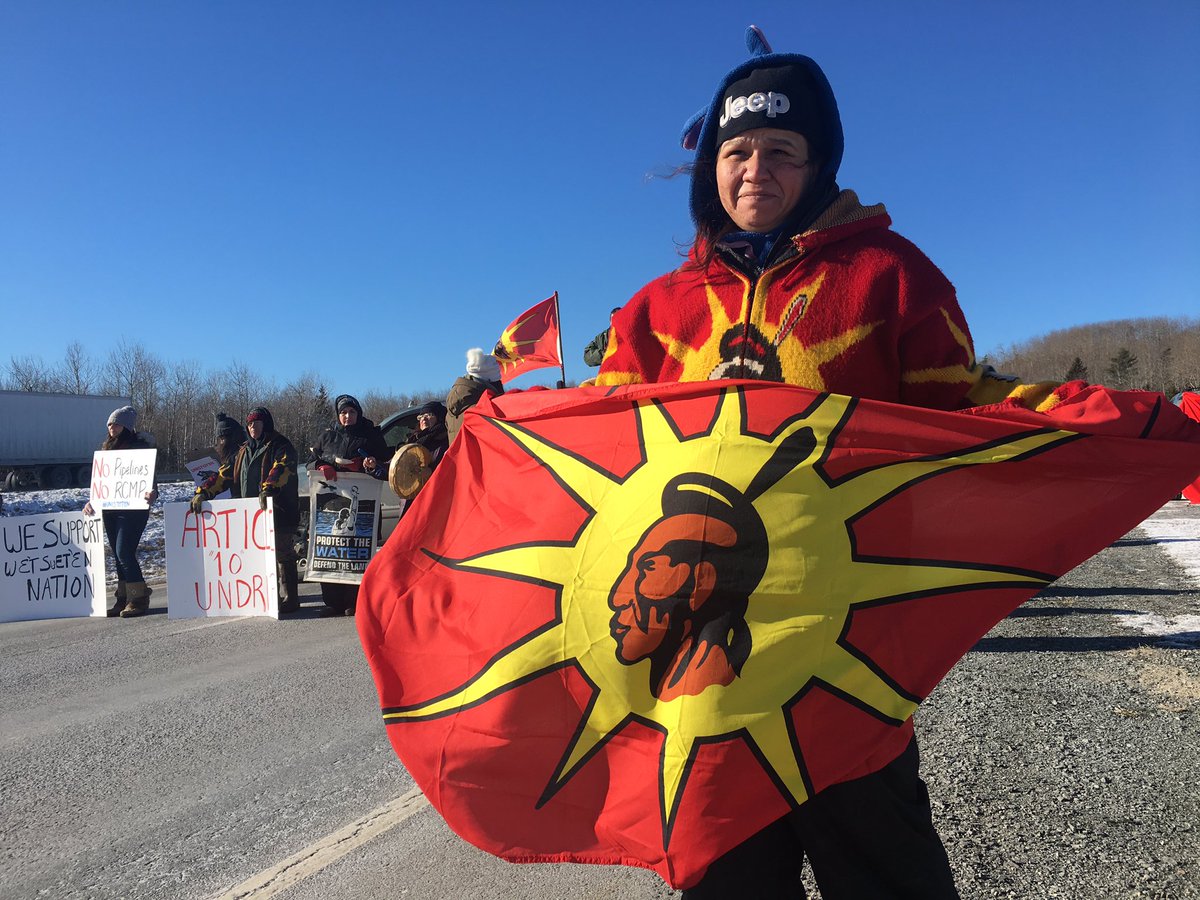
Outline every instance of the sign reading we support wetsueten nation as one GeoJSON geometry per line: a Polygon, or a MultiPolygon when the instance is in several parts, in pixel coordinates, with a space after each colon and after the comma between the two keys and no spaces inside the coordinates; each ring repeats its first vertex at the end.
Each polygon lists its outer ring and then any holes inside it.
{"type": "Polygon", "coordinates": [[[359,583],[376,550],[382,482],[368,476],[354,473],[339,473],[337,481],[328,481],[314,476],[311,480],[310,492],[312,513],[305,581],[359,583]]]}
{"type": "Polygon", "coordinates": [[[80,512],[55,513],[0,518],[0,572],[4,573],[0,586],[0,622],[96,615],[105,616],[105,579],[102,520],[99,516],[87,517],[80,512]]]}
{"type": "Polygon", "coordinates": [[[195,514],[187,503],[169,503],[164,506],[165,545],[168,574],[168,617],[173,618],[240,616],[268,616],[278,618],[278,586],[276,572],[274,520],[270,501],[267,510],[261,509],[258,498],[221,500],[204,503],[200,515],[195,514]]]}
{"type": "Polygon", "coordinates": [[[123,450],[103,450],[94,452],[90,493],[90,501],[93,508],[104,510],[127,509],[148,509],[149,505],[144,495],[154,488],[156,448],[123,450]]]}

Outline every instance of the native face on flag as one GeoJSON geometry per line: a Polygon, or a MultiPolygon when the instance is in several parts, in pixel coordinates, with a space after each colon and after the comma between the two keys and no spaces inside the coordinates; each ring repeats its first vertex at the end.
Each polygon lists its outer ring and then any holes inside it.
{"type": "Polygon", "coordinates": [[[664,489],[662,499],[663,517],[651,524],[633,550],[610,595],[609,605],[614,611],[610,624],[618,660],[627,666],[650,659],[650,691],[657,699],[666,700],[686,694],[696,695],[712,685],[730,685],[750,653],[753,643],[745,619],[748,602],[766,567],[769,550],[765,529],[751,502],[725,481],[698,473],[690,473],[673,479],[664,489]]]}

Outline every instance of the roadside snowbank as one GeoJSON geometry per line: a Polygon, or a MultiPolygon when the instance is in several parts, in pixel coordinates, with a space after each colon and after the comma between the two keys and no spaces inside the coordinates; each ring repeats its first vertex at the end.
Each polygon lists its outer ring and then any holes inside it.
{"type": "MultiPolygon", "coordinates": [[[[164,536],[163,504],[169,502],[186,502],[193,495],[194,487],[192,481],[160,484],[160,499],[151,507],[148,523],[137,555],[147,581],[166,578],[164,536]]],[[[36,491],[2,494],[3,506],[0,514],[9,517],[81,510],[88,499],[88,488],[73,488],[60,490],[36,491]]],[[[106,540],[105,544],[107,581],[114,584],[116,580],[114,563],[106,540]]]]}

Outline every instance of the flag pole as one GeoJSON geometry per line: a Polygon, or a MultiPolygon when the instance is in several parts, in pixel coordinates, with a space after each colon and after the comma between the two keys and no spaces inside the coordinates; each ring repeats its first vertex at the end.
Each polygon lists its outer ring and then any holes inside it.
{"type": "Polygon", "coordinates": [[[553,294],[556,317],[558,321],[557,347],[560,363],[560,367],[561,379],[558,388],[565,388],[565,365],[562,347],[562,320],[557,289],[553,294]]]}

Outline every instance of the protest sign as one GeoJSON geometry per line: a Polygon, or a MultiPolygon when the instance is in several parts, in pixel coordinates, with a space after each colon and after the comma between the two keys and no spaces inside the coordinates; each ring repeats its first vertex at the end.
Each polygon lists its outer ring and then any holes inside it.
{"type": "MultiPolygon", "coordinates": [[[[218,473],[220,464],[213,456],[205,456],[186,463],[184,463],[196,486],[200,486],[218,473]]],[[[212,499],[227,499],[231,497],[231,491],[227,489],[215,495],[212,499]]]]}
{"type": "Polygon", "coordinates": [[[337,480],[330,482],[314,476],[310,479],[311,521],[305,580],[318,582],[359,583],[366,568],[377,548],[380,500],[383,483],[369,476],[351,473],[339,473],[337,480]]]}
{"type": "Polygon", "coordinates": [[[94,452],[90,493],[90,503],[94,509],[103,510],[126,509],[148,509],[149,505],[144,494],[154,489],[156,449],[142,449],[98,451],[94,452]]]}
{"type": "Polygon", "coordinates": [[[168,574],[168,617],[173,618],[236,616],[268,616],[278,618],[278,593],[273,512],[269,501],[267,510],[261,510],[258,498],[206,501],[199,516],[185,503],[169,503],[164,506],[165,545],[168,574]]]}
{"type": "Polygon", "coordinates": [[[0,561],[4,578],[0,583],[0,620],[5,622],[62,617],[105,615],[105,580],[102,519],[98,516],[86,517],[80,512],[54,513],[0,518],[0,561]]]}

